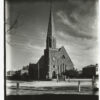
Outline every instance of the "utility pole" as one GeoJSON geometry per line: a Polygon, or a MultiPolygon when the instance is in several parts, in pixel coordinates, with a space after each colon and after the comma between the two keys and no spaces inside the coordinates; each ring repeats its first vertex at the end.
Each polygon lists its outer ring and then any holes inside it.
{"type": "Polygon", "coordinates": [[[38,64],[38,81],[39,79],[39,62],[38,64]]]}

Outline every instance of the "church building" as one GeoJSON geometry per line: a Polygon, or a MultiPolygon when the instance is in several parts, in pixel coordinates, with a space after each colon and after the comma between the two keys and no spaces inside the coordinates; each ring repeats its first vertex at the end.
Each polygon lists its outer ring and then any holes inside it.
{"type": "Polygon", "coordinates": [[[75,68],[74,67],[73,63],[70,58],[67,52],[66,53],[66,49],[62,46],[61,48],[57,48],[56,45],[56,38],[54,36],[55,32],[54,28],[53,15],[51,9],[50,10],[49,20],[47,32],[46,43],[46,48],[44,50],[44,55],[42,56],[41,57],[37,63],[35,64],[29,64],[29,72],[30,76],[34,78],[35,79],[50,79],[50,80],[54,79],[58,77],[62,77],[64,72],[67,70],[71,70],[75,68]]]}

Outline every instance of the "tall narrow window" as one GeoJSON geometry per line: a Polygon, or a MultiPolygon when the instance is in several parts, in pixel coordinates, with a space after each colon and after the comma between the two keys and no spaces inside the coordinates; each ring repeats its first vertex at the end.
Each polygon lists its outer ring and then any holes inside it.
{"type": "Polygon", "coordinates": [[[53,68],[55,68],[55,65],[53,65],[53,68]]]}
{"type": "Polygon", "coordinates": [[[58,75],[59,73],[59,65],[58,67],[58,75]]]}
{"type": "Polygon", "coordinates": [[[62,65],[60,65],[60,72],[62,72],[62,65]]]}
{"type": "Polygon", "coordinates": [[[65,59],[65,57],[66,56],[62,55],[62,59],[65,59]]]}
{"type": "Polygon", "coordinates": [[[67,65],[65,65],[65,70],[67,70],[67,65]]]}

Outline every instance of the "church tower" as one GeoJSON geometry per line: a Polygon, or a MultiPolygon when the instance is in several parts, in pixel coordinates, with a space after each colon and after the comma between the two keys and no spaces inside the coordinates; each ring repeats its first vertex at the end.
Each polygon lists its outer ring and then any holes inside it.
{"type": "Polygon", "coordinates": [[[69,57],[64,47],[58,48],[56,48],[56,40],[54,36],[55,34],[54,23],[53,19],[52,8],[50,4],[50,11],[48,25],[47,33],[46,42],[46,49],[44,51],[44,64],[43,66],[44,68],[42,72],[46,75],[44,75],[46,79],[53,79],[58,77],[58,75],[62,77],[63,77],[63,72],[64,74],[65,70],[73,69],[73,63],[72,63],[70,58],[69,57]]]}
{"type": "Polygon", "coordinates": [[[56,47],[56,40],[54,36],[53,36],[55,33],[54,27],[53,16],[52,11],[52,7],[50,5],[50,11],[49,20],[47,34],[46,45],[46,49],[50,49],[49,48],[55,49],[56,47]]]}
{"type": "Polygon", "coordinates": [[[56,40],[54,36],[55,34],[54,23],[53,18],[52,7],[50,3],[50,11],[48,25],[47,33],[46,42],[46,49],[44,51],[45,65],[45,69],[47,73],[46,74],[48,77],[49,78],[53,77],[51,75],[52,60],[51,62],[52,59],[52,55],[54,55],[52,53],[56,54],[53,52],[57,51],[56,44],[56,40]]]}

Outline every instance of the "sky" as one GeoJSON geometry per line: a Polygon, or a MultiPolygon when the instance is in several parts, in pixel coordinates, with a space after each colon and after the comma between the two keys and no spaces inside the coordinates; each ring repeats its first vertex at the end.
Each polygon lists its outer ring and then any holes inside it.
{"type": "MultiPolygon", "coordinates": [[[[50,3],[45,0],[40,1],[38,0],[34,1],[28,0],[7,0],[5,3],[6,10],[5,13],[6,33],[5,31],[6,37],[6,70],[18,70],[22,68],[24,66],[29,65],[29,63],[36,63],[43,54],[46,46],[46,39],[47,31],[49,16],[50,7],[50,3]],[[11,29],[9,28],[12,27],[11,29]]],[[[52,8],[54,23],[56,40],[57,42],[57,48],[59,48],[62,46],[64,46],[70,57],[73,63],[75,68],[79,70],[83,68],[85,66],[98,63],[98,33],[97,29],[98,21],[98,1],[96,0],[64,0],[58,1],[60,0],[56,0],[52,2],[52,8]]]]}

